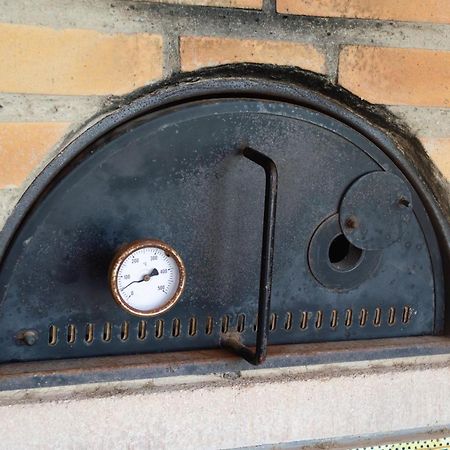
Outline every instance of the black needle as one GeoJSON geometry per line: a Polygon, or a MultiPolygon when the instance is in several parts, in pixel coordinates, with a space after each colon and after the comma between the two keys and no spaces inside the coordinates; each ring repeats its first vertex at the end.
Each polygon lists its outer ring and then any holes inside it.
{"type": "Polygon", "coordinates": [[[142,279],[141,280],[137,280],[130,283],[128,285],[121,289],[122,290],[126,289],[126,288],[135,283],[140,283],[144,281],[148,281],[152,278],[151,277],[159,275],[159,273],[157,269],[155,268],[148,274],[144,275],[142,279]]]}

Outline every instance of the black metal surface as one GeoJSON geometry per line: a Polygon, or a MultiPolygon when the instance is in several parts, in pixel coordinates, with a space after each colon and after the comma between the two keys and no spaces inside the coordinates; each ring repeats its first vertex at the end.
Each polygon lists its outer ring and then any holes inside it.
{"type": "Polygon", "coordinates": [[[252,364],[257,365],[261,364],[265,360],[267,353],[268,336],[270,312],[273,266],[274,246],[276,215],[276,208],[278,184],[278,176],[276,164],[269,158],[263,154],[251,148],[247,148],[242,151],[244,156],[262,167],[265,172],[265,191],[261,259],[257,321],[256,342],[256,348],[254,351],[240,342],[239,337],[232,333],[225,334],[221,340],[223,346],[232,350],[252,364]]]}
{"type": "MultiPolygon", "coordinates": [[[[2,290],[0,326],[1,357],[2,361],[58,358],[216,347],[223,332],[239,328],[239,319],[245,314],[245,323],[240,332],[243,345],[254,343],[258,273],[258,250],[261,237],[261,181],[251,165],[242,164],[238,149],[247,146],[260,149],[280,166],[279,208],[276,252],[274,264],[273,314],[270,319],[270,343],[306,342],[429,334],[442,330],[441,314],[444,303],[443,279],[440,252],[428,215],[417,193],[393,162],[398,156],[375,130],[358,128],[359,118],[310,92],[287,88],[284,97],[295,96],[309,108],[293,103],[247,98],[261,90],[263,84],[250,82],[222,84],[222,95],[232,92],[246,98],[205,100],[168,108],[128,122],[100,140],[99,135],[116,124],[153,106],[151,98],[136,102],[132,108],[87,132],[50,166],[30,189],[1,237],[3,246],[12,241],[0,275],[2,290]],[[400,240],[384,250],[377,272],[356,287],[342,292],[321,286],[309,269],[307,251],[313,233],[325,219],[337,213],[342,195],[358,177],[370,172],[388,169],[406,181],[413,196],[414,216],[400,240]],[[104,270],[118,244],[142,237],[162,238],[173,245],[187,262],[189,276],[186,294],[174,310],[161,318],[165,325],[163,334],[157,338],[158,319],[147,321],[147,339],[137,338],[138,320],[117,309],[104,290],[106,283],[104,270]],[[39,337],[33,346],[17,345],[15,337],[20,330],[37,330],[39,337]],[[31,202],[46,188],[46,195],[41,195],[17,234],[13,233],[31,202]],[[94,325],[94,339],[90,344],[83,340],[87,324],[94,325]],[[112,339],[106,342],[102,339],[105,321],[112,325],[112,339]],[[56,326],[58,341],[49,346],[48,333],[50,325],[56,326]],[[363,308],[368,314],[365,325],[358,324],[357,316],[363,308]],[[75,342],[66,342],[69,324],[76,332],[75,342]],[[196,317],[197,334],[189,334],[190,318],[196,317]],[[395,324],[387,323],[392,307],[397,313],[395,324]],[[182,330],[175,336],[172,325],[177,319],[182,330]],[[62,164],[65,168],[47,188],[46,183],[56,175],[62,164]],[[128,322],[129,336],[124,337],[123,322],[128,322]],[[321,312],[322,326],[317,327],[317,313],[321,312]],[[207,332],[210,317],[213,321],[212,332],[207,332]],[[354,319],[349,325],[348,310],[354,319]]],[[[218,84],[205,84],[163,94],[159,104],[188,97],[193,91],[214,94],[218,84]]]]}
{"type": "Polygon", "coordinates": [[[399,177],[391,173],[378,171],[363,176],[352,184],[343,197],[339,211],[341,228],[345,236],[354,246],[366,250],[380,250],[388,247],[399,240],[411,219],[413,207],[411,195],[407,186],[399,177]]]}

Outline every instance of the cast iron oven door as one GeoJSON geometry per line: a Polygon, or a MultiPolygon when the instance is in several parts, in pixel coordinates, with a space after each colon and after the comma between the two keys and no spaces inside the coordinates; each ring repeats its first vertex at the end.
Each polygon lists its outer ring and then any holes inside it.
{"type": "Polygon", "coordinates": [[[443,332],[444,280],[441,255],[430,217],[416,188],[382,146],[334,114],[324,112],[310,100],[308,105],[278,98],[257,98],[242,91],[238,94],[192,98],[156,109],[149,107],[91,140],[81,137],[83,148],[69,150],[63,164],[52,163],[38,180],[14,228],[3,240],[5,247],[0,276],[0,361],[7,362],[217,348],[228,337],[243,345],[254,346],[257,333],[258,300],[260,296],[261,259],[264,218],[267,173],[249,157],[249,152],[271,161],[277,173],[277,209],[270,212],[275,222],[273,268],[270,310],[267,319],[269,345],[428,335],[443,332]],[[143,239],[158,239],[174,247],[184,262],[187,278],[183,294],[173,307],[155,317],[141,317],[131,314],[113,300],[107,279],[112,259],[122,245],[143,239]]]}

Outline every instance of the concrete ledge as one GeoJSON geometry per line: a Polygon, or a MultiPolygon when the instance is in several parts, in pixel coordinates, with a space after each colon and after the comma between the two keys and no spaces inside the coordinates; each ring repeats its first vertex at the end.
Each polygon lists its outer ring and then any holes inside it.
{"type": "Polygon", "coordinates": [[[9,448],[27,447],[36,448],[148,448],[199,449],[228,448],[298,442],[328,441],[337,443],[347,436],[363,436],[395,433],[399,430],[434,430],[447,427],[450,421],[450,355],[403,358],[381,361],[327,364],[286,368],[243,371],[239,374],[218,374],[177,377],[4,392],[0,394],[0,422],[2,426],[2,446],[9,448]]]}
{"type": "MultiPolygon", "coordinates": [[[[26,389],[30,388],[117,381],[217,373],[225,373],[238,374],[255,368],[239,357],[225,350],[212,350],[102,357],[6,364],[0,365],[0,390],[26,389]]],[[[450,355],[450,338],[444,337],[423,336],[417,337],[317,343],[307,344],[270,346],[267,359],[257,370],[294,367],[346,362],[369,361],[393,358],[400,358],[429,355],[450,355]]]]}

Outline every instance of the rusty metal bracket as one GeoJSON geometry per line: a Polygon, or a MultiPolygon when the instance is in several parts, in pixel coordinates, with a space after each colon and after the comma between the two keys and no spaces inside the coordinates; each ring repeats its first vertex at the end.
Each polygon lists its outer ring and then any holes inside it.
{"type": "Polygon", "coordinates": [[[256,350],[254,350],[244,345],[234,336],[230,334],[223,335],[221,339],[221,345],[226,348],[241,356],[250,363],[254,365],[260,365],[266,359],[267,351],[268,336],[272,282],[273,262],[277,196],[278,186],[278,173],[276,165],[272,159],[260,152],[251,148],[245,148],[242,152],[243,156],[261,166],[265,172],[265,196],[261,261],[259,295],[257,322],[256,350]]]}

